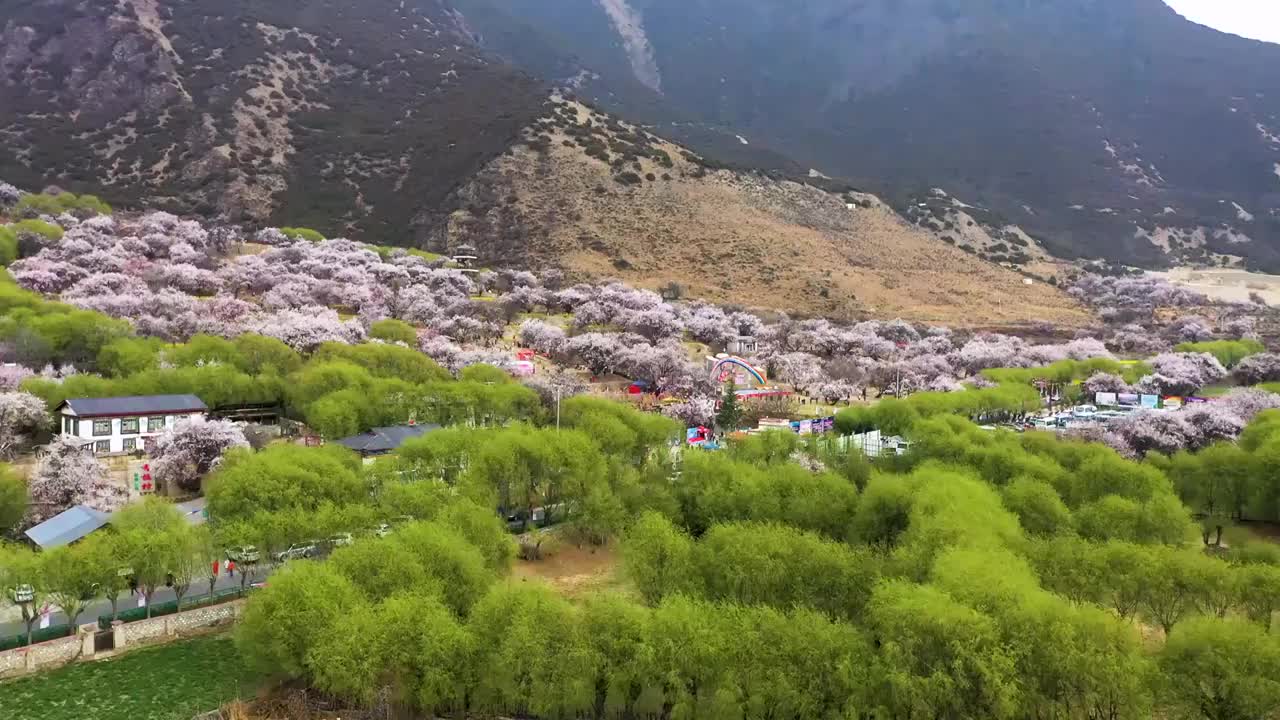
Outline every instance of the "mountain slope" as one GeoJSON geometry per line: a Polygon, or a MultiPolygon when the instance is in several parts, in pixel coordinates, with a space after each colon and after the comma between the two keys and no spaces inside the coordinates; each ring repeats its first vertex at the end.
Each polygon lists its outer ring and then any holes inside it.
{"type": "Polygon", "coordinates": [[[701,158],[642,129],[576,103],[557,99],[514,151],[494,161],[460,192],[460,210],[451,217],[449,238],[431,249],[447,253],[463,243],[475,247],[484,262],[562,268],[576,275],[617,279],[654,289],[675,282],[691,297],[831,317],[898,317],[960,325],[1012,325],[1042,321],[1081,325],[1088,316],[1063,293],[953,247],[907,222],[873,196],[850,192],[839,194],[792,181],[707,167],[701,158]]]}
{"type": "Polygon", "coordinates": [[[1057,254],[1095,256],[1154,264],[1184,259],[1204,262],[1239,256],[1260,267],[1280,269],[1280,78],[1280,47],[1225,35],[1184,20],[1159,0],[757,0],[456,0],[481,41],[550,77],[586,69],[579,92],[599,105],[657,125],[663,133],[695,142],[691,128],[710,129],[782,151],[800,163],[881,193],[903,212],[937,187],[1026,228],[1057,254]],[[1201,236],[1205,241],[1170,251],[1150,238],[1170,232],[1201,236]]]}
{"type": "Polygon", "coordinates": [[[371,240],[408,244],[410,234],[427,235],[444,215],[445,202],[456,186],[503,150],[540,110],[545,94],[537,81],[486,55],[471,44],[453,9],[439,0],[344,2],[337,0],[44,0],[0,0],[0,177],[27,188],[53,184],[75,191],[92,191],[120,204],[225,214],[229,219],[313,226],[330,233],[356,232],[371,240]]]}

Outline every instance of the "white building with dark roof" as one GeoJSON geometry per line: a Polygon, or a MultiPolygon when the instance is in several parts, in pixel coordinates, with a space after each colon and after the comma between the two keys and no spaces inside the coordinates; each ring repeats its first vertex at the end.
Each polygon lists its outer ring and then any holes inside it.
{"type": "Polygon", "coordinates": [[[203,417],[208,410],[207,406],[195,395],[156,395],[106,398],[82,398],[65,400],[57,409],[61,419],[60,431],[62,436],[75,438],[91,445],[96,455],[122,454],[145,450],[147,440],[174,426],[180,420],[203,417]]]}

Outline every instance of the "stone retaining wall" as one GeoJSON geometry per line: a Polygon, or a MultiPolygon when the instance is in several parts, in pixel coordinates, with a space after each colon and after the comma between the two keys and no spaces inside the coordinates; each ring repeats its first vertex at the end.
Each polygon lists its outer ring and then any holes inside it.
{"type": "Polygon", "coordinates": [[[170,615],[128,623],[117,623],[113,629],[115,636],[115,650],[103,653],[94,653],[94,636],[97,624],[82,625],[75,635],[52,640],[26,647],[0,652],[0,678],[9,677],[57,667],[76,661],[97,659],[126,652],[131,648],[165,641],[206,628],[233,622],[243,612],[244,600],[240,599],[170,615]]]}

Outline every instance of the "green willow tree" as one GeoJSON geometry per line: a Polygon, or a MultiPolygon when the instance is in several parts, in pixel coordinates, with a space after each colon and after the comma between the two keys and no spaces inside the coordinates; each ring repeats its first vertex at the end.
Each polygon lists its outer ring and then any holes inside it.
{"type": "Polygon", "coordinates": [[[1257,626],[1240,620],[1198,617],[1179,625],[1168,638],[1158,661],[1167,678],[1167,697],[1170,710],[1180,716],[1202,718],[1206,720],[1262,720],[1275,717],[1280,710],[1280,640],[1277,636],[1258,632],[1257,626]]]}

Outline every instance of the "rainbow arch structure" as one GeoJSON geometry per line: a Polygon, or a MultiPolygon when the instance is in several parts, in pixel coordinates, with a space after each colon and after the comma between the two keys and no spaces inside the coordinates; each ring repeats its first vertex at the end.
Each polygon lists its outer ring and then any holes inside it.
{"type": "Polygon", "coordinates": [[[743,369],[759,385],[768,384],[765,375],[759,370],[742,358],[730,356],[731,357],[718,358],[711,368],[710,373],[710,379],[714,382],[724,382],[728,379],[723,376],[726,365],[743,369]]]}

